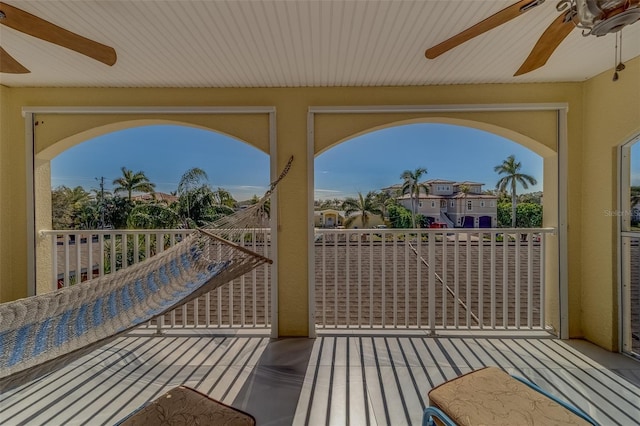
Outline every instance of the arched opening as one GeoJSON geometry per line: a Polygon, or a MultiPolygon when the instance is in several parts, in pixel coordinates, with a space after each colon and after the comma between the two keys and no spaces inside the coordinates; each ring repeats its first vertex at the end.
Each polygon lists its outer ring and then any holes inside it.
{"type": "Polygon", "coordinates": [[[621,145],[619,159],[620,182],[619,191],[619,208],[615,211],[605,211],[605,215],[617,217],[620,233],[620,255],[619,268],[620,284],[619,288],[620,338],[621,351],[640,359],[640,135],[621,145]]]}
{"type": "MultiPolygon", "coordinates": [[[[68,212],[62,219],[59,205],[53,208],[53,229],[150,228],[191,228],[201,226],[226,212],[222,207],[236,209],[249,203],[268,189],[269,175],[269,158],[261,151],[236,138],[213,131],[177,125],[146,125],[106,133],[70,147],[51,159],[51,184],[54,194],[64,202],[64,193],[78,188],[80,199],[73,200],[75,211],[68,212]],[[134,205],[155,204],[166,207],[171,214],[158,215],[156,223],[137,223],[130,214],[134,205]],[[205,189],[196,200],[207,204],[190,206],[188,194],[198,187],[205,189]],[[101,201],[114,200],[122,197],[126,203],[111,202],[108,210],[101,201]]],[[[56,143],[49,151],[59,148],[56,143]]]]}
{"type": "MultiPolygon", "coordinates": [[[[315,162],[315,209],[340,208],[346,199],[355,200],[371,192],[379,198],[373,204],[382,202],[383,217],[387,225],[393,228],[402,228],[402,220],[391,223],[384,203],[394,202],[405,214],[417,215],[418,227],[438,222],[445,223],[450,227],[478,228],[482,217],[490,217],[482,220],[482,227],[511,227],[511,190],[516,189],[516,204],[524,204],[517,211],[519,227],[542,227],[543,158],[534,152],[502,137],[483,131],[455,125],[435,124],[402,124],[361,134],[332,146],[317,156],[315,162]],[[411,194],[410,184],[402,174],[419,172],[418,181],[411,194]],[[511,156],[517,169],[495,171],[511,156]],[[528,204],[536,204],[533,209],[528,204]]],[[[369,227],[378,226],[376,213],[367,222],[369,227]]],[[[354,211],[350,214],[362,214],[354,211]]]]}
{"type": "MultiPolygon", "coordinates": [[[[177,242],[195,226],[200,226],[254,202],[269,188],[270,172],[269,142],[268,120],[265,134],[250,141],[237,136],[243,132],[229,131],[238,125],[228,118],[222,131],[208,125],[195,125],[189,121],[136,119],[123,121],[116,118],[112,123],[85,130],[49,144],[36,154],[34,165],[34,204],[37,239],[35,253],[37,292],[44,292],[61,285],[69,285],[115,271],[159,253],[177,242]],[[66,184],[72,188],[80,188],[87,197],[87,207],[101,207],[102,212],[94,212],[94,220],[71,221],[72,230],[54,231],[52,225],[52,189],[66,184]],[[125,171],[142,174],[147,182],[154,185],[152,195],[149,188],[127,193],[121,181],[125,171]],[[114,221],[112,211],[105,215],[105,207],[122,208],[123,203],[111,202],[119,198],[126,198],[128,209],[122,221],[114,221]],[[200,172],[180,189],[184,177],[195,170],[200,172]],[[141,212],[150,220],[131,220],[131,214],[141,212]]],[[[271,301],[276,288],[271,267],[264,267],[190,303],[188,307],[164,317],[165,325],[185,327],[206,325],[235,327],[250,324],[255,327],[277,326],[271,301]]],[[[269,257],[275,257],[275,238],[248,236],[245,240],[252,250],[269,257]]],[[[46,145],[37,137],[34,145],[46,145]]]]}
{"type": "MultiPolygon", "coordinates": [[[[555,235],[553,228],[537,229],[546,226],[557,226],[561,214],[556,199],[559,190],[558,153],[547,143],[539,143],[516,132],[484,122],[448,117],[413,118],[409,120],[393,120],[393,116],[386,116],[386,123],[331,140],[327,135],[340,133],[339,126],[356,127],[353,123],[334,123],[331,109],[327,107],[327,116],[320,116],[323,111],[320,106],[313,130],[315,167],[316,195],[329,194],[326,198],[335,205],[341,205],[335,198],[338,191],[322,183],[332,170],[319,161],[332,150],[357,138],[412,125],[435,126],[457,125],[473,132],[490,132],[492,137],[508,135],[515,148],[526,147],[537,160],[537,178],[528,184],[541,193],[536,195],[538,220],[536,232],[511,228],[507,233],[491,230],[498,227],[497,214],[493,215],[487,210],[499,208],[497,193],[492,199],[480,197],[484,182],[468,177],[428,176],[429,193],[408,201],[406,209],[422,213],[418,221],[411,211],[398,228],[415,228],[412,232],[392,229],[390,219],[382,226],[371,224],[363,231],[349,233],[314,231],[315,274],[309,281],[315,283],[315,288],[310,288],[310,309],[318,327],[429,327],[435,334],[435,328],[447,328],[451,326],[442,318],[447,315],[468,315],[462,322],[453,321],[456,327],[496,327],[496,316],[502,328],[520,328],[526,321],[521,316],[524,311],[530,320],[533,311],[538,317],[536,324],[529,323],[525,326],[560,332],[560,313],[556,311],[562,303],[556,293],[549,299],[543,291],[558,291],[558,262],[555,235]],[[517,296],[510,303],[518,306],[517,313],[482,311],[483,302],[479,302],[479,295],[488,294],[494,289],[496,280],[503,284],[504,293],[517,294],[522,283],[511,284],[510,280],[516,275],[529,281],[537,280],[536,305],[525,306],[517,296]],[[479,270],[472,268],[485,246],[484,253],[496,252],[498,245],[502,260],[497,274],[489,273],[490,268],[496,270],[497,263],[479,270]],[[458,308],[448,307],[444,294],[454,294],[453,299],[464,300],[466,314],[460,314],[458,308]],[[427,254],[429,242],[454,248],[451,254],[427,254]],[[524,266],[510,260],[517,253],[526,254],[534,266],[523,274],[524,266]],[[439,307],[418,301],[426,292],[432,300],[439,299],[444,303],[439,307]],[[487,279],[493,283],[473,289],[462,282],[481,282],[487,279]],[[447,272],[441,272],[442,259],[455,265],[447,272]],[[455,216],[442,212],[448,208],[460,208],[460,214],[455,216]],[[326,269],[330,257],[333,266],[324,275],[318,276],[318,271],[326,269]],[[342,244],[353,248],[342,253],[326,253],[340,249],[342,244]],[[442,294],[430,281],[449,289],[442,294]],[[459,196],[440,200],[446,191],[459,196]],[[375,306],[379,313],[367,312],[364,306],[375,306]],[[321,124],[334,125],[333,130],[320,129],[321,124]],[[542,191],[549,202],[542,206],[542,191]],[[528,245],[521,253],[520,245],[528,245]],[[339,297],[330,296],[338,290],[339,297]]],[[[361,214],[364,202],[376,196],[360,182],[371,182],[383,175],[379,165],[389,163],[399,151],[412,160],[413,171],[423,167],[420,153],[403,150],[397,138],[394,145],[384,151],[380,164],[369,153],[381,150],[374,144],[359,147],[362,155],[344,157],[354,169],[370,160],[374,170],[364,179],[348,178],[344,181],[363,185],[352,192],[360,202],[361,214]]],[[[463,162],[450,155],[447,159],[436,159],[439,165],[460,166],[463,162]]],[[[508,154],[491,164],[490,172],[508,158],[508,154]]],[[[395,188],[388,184],[379,188],[391,192],[395,188]]],[[[478,143],[477,148],[491,151],[486,145],[478,143]]],[[[379,123],[384,115],[371,114],[379,123]]],[[[476,165],[486,152],[475,156],[476,165]]],[[[314,206],[322,206],[322,202],[316,198],[314,206]]],[[[556,122],[549,121],[549,126],[556,128],[556,122]]],[[[395,178],[399,180],[400,172],[396,171],[395,178]]]]}

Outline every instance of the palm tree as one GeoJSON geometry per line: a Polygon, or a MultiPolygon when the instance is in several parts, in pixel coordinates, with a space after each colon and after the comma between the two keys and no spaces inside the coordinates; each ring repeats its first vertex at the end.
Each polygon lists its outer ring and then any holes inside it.
{"type": "Polygon", "coordinates": [[[129,170],[125,167],[122,167],[122,176],[113,181],[113,185],[117,185],[114,190],[115,195],[121,192],[126,192],[128,196],[128,200],[131,201],[133,192],[139,192],[154,193],[155,184],[151,183],[144,173],[145,172],[139,171],[134,173],[133,171],[129,170]]]}
{"type": "Polygon", "coordinates": [[[218,189],[213,192],[215,203],[221,206],[232,208],[236,207],[237,202],[229,191],[223,188],[218,187],[218,189]]]}
{"type": "Polygon", "coordinates": [[[161,203],[143,203],[134,207],[129,214],[127,218],[127,225],[129,228],[148,229],[171,229],[175,228],[179,225],[180,221],[179,215],[171,208],[161,203]]]}
{"type": "Polygon", "coordinates": [[[403,185],[401,191],[402,195],[409,194],[412,208],[412,224],[414,229],[416,226],[417,202],[421,191],[423,189],[425,194],[428,194],[428,187],[423,183],[418,183],[423,174],[427,174],[427,168],[418,168],[413,171],[409,170],[405,170],[400,176],[403,181],[403,185]]]}
{"type": "Polygon", "coordinates": [[[358,212],[361,219],[362,228],[364,228],[368,225],[370,215],[377,215],[384,219],[383,214],[376,201],[375,192],[371,191],[364,197],[359,191],[358,198],[346,198],[342,203],[342,208],[344,211],[347,218],[345,222],[345,226],[348,226],[359,216],[351,214],[358,212]]]}
{"type": "Polygon", "coordinates": [[[501,175],[505,175],[496,183],[496,189],[502,192],[506,192],[508,187],[510,189],[512,205],[512,227],[516,227],[516,210],[517,198],[516,187],[519,182],[524,189],[528,189],[528,184],[534,185],[538,183],[535,178],[526,174],[520,173],[521,163],[517,162],[514,155],[511,155],[499,165],[494,167],[494,171],[501,175]]]}
{"type": "Polygon", "coordinates": [[[204,170],[196,167],[188,170],[183,174],[178,185],[176,193],[180,198],[184,197],[186,201],[186,215],[189,219],[191,210],[190,201],[190,193],[199,187],[207,185],[208,176],[204,170]]]}
{"type": "Polygon", "coordinates": [[[387,208],[391,205],[397,203],[396,199],[392,196],[390,192],[386,191],[382,191],[375,193],[375,200],[382,213],[385,218],[388,216],[387,212],[387,208]]]}
{"type": "Polygon", "coordinates": [[[71,189],[67,188],[65,192],[66,192],[66,196],[69,204],[76,208],[81,208],[85,203],[89,201],[91,197],[89,192],[80,186],[76,186],[75,188],[71,189]]]}
{"type": "MultiPolygon", "coordinates": [[[[262,207],[259,208],[258,213],[261,216],[267,219],[270,219],[270,199],[267,199],[262,206],[262,207]]],[[[254,205],[260,202],[260,198],[256,195],[254,193],[254,195],[249,201],[249,205],[254,205]]]]}

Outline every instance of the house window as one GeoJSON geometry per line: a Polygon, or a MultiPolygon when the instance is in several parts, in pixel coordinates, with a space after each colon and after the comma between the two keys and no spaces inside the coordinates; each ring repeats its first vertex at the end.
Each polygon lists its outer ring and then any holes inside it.
{"type": "Polygon", "coordinates": [[[469,200],[467,202],[467,210],[471,211],[472,209],[472,202],[473,201],[469,200]]]}
{"type": "Polygon", "coordinates": [[[423,206],[423,202],[421,201],[419,201],[419,207],[422,207],[423,206]]]}
{"type": "Polygon", "coordinates": [[[435,208],[435,201],[431,201],[431,207],[434,208],[435,208]]]}
{"type": "Polygon", "coordinates": [[[491,201],[490,203],[490,207],[495,207],[495,201],[491,201]]]}
{"type": "Polygon", "coordinates": [[[452,199],[450,202],[450,207],[454,207],[454,202],[452,199]]]}
{"type": "Polygon", "coordinates": [[[480,207],[485,207],[485,201],[481,201],[480,203],[480,207]]]}

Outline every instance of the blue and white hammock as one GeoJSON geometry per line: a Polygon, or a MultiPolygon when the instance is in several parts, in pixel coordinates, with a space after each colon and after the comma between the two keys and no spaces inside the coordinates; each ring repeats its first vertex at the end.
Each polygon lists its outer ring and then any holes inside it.
{"type": "Polygon", "coordinates": [[[257,221],[264,220],[264,205],[275,186],[290,169],[291,159],[284,171],[258,203],[233,215],[226,217],[210,229],[199,229],[174,246],[147,260],[102,277],[52,292],[7,303],[0,304],[0,391],[9,389],[56,369],[62,364],[85,354],[139,325],[164,314],[248,272],[270,260],[241,246],[244,229],[255,226],[257,221]]]}

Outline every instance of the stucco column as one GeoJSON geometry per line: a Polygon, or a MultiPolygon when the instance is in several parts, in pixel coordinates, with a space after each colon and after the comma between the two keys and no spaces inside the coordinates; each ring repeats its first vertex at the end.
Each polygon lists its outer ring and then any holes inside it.
{"type": "Polygon", "coordinates": [[[44,238],[39,235],[39,231],[52,229],[51,182],[51,172],[50,161],[36,158],[34,162],[34,187],[36,200],[35,207],[35,247],[36,269],[36,294],[42,294],[53,290],[52,280],[53,276],[52,265],[52,258],[58,254],[51,250],[52,245],[51,240],[52,236],[44,238]]]}
{"type": "Polygon", "coordinates": [[[282,170],[291,155],[295,157],[288,175],[278,186],[278,308],[278,336],[308,336],[308,270],[307,266],[308,252],[307,230],[310,225],[307,220],[307,209],[308,191],[313,190],[308,188],[307,181],[306,136],[306,105],[290,102],[277,106],[277,141],[278,171],[282,170]]]}

